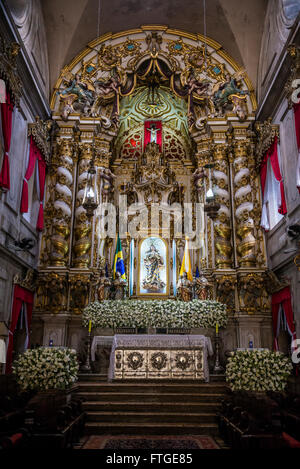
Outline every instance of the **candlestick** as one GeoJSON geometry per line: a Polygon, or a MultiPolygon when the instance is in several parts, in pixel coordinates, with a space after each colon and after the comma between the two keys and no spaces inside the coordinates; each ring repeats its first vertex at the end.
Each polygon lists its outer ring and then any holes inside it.
{"type": "Polygon", "coordinates": [[[215,374],[222,373],[224,370],[220,363],[220,337],[218,331],[218,322],[216,325],[215,344],[215,363],[213,371],[215,374]]]}
{"type": "Polygon", "coordinates": [[[81,371],[85,373],[91,373],[92,371],[90,358],[91,350],[91,333],[90,326],[91,322],[90,320],[89,325],[88,339],[87,348],[87,352],[85,364],[81,367],[81,371]]]}
{"type": "Polygon", "coordinates": [[[89,320],[89,325],[88,332],[91,333],[92,326],[92,322],[93,321],[89,320]]]}

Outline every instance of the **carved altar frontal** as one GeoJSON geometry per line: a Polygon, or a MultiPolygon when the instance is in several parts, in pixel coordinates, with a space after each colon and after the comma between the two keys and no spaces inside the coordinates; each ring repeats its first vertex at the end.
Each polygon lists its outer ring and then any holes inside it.
{"type": "Polygon", "coordinates": [[[204,380],[203,357],[203,350],[201,346],[193,350],[187,349],[176,349],[172,350],[160,348],[152,349],[119,349],[115,351],[115,358],[114,379],[195,379],[204,380]]]}
{"type": "Polygon", "coordinates": [[[109,379],[177,379],[186,379],[209,380],[209,372],[207,359],[208,355],[212,355],[212,349],[210,339],[204,336],[195,335],[173,336],[172,338],[162,335],[157,334],[144,336],[140,335],[131,336],[127,335],[115,335],[113,340],[109,372],[109,379]]]}

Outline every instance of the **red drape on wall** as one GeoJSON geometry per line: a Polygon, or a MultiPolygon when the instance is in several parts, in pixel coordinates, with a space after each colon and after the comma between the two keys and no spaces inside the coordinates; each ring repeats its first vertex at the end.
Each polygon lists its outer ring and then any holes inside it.
{"type": "Polygon", "coordinates": [[[28,212],[28,182],[32,176],[34,171],[35,166],[38,155],[38,151],[39,151],[31,136],[30,144],[29,157],[28,165],[26,173],[24,177],[23,184],[21,202],[21,206],[20,210],[22,214],[28,212]]]}
{"type": "Polygon", "coordinates": [[[289,330],[292,336],[292,340],[296,339],[296,334],[292,307],[290,287],[285,287],[285,288],[276,293],[272,295],[272,313],[273,321],[274,343],[274,349],[278,351],[278,333],[279,311],[280,305],[282,306],[286,319],[289,330]]]}
{"type": "Polygon", "coordinates": [[[44,160],[42,159],[38,159],[38,163],[39,183],[40,192],[39,197],[40,201],[38,217],[37,222],[37,227],[36,225],[37,230],[42,231],[44,226],[44,211],[43,204],[45,188],[46,168],[46,164],[44,160]]]}
{"type": "Polygon", "coordinates": [[[41,153],[39,149],[31,136],[30,143],[29,160],[27,170],[23,181],[23,185],[20,212],[24,213],[28,212],[28,180],[32,177],[37,159],[38,161],[38,165],[39,183],[40,193],[39,197],[40,201],[36,230],[43,231],[44,220],[43,205],[44,193],[46,170],[46,164],[41,153]]]}
{"type": "Polygon", "coordinates": [[[4,143],[5,154],[4,154],[2,166],[0,174],[0,187],[6,191],[10,189],[10,174],[8,153],[9,153],[11,141],[12,123],[13,105],[10,93],[6,90],[6,102],[1,104],[1,112],[2,128],[4,143]]]}
{"type": "Polygon", "coordinates": [[[286,201],[285,196],[284,186],[280,169],[278,155],[278,140],[276,136],[272,144],[265,154],[260,170],[262,193],[264,197],[265,183],[266,183],[267,167],[268,160],[270,159],[271,164],[273,172],[277,181],[280,182],[281,204],[278,209],[278,212],[283,215],[287,213],[286,201]]]}
{"type": "Polygon", "coordinates": [[[7,351],[6,366],[6,373],[11,373],[12,369],[13,340],[15,331],[20,313],[23,303],[26,303],[27,309],[27,313],[28,331],[30,329],[32,314],[33,305],[34,293],[27,290],[23,288],[18,285],[15,285],[14,290],[14,294],[12,310],[11,321],[9,332],[9,339],[7,351]]]}
{"type": "Polygon", "coordinates": [[[297,187],[300,194],[300,101],[299,103],[293,105],[294,110],[295,124],[296,132],[297,146],[299,155],[298,156],[297,178],[297,187]]]}
{"type": "Polygon", "coordinates": [[[144,148],[145,148],[147,144],[151,142],[151,133],[149,129],[150,129],[152,125],[155,125],[156,129],[158,129],[156,135],[157,137],[156,142],[159,144],[160,148],[160,152],[162,149],[162,122],[160,121],[145,121],[144,126],[144,148]]]}

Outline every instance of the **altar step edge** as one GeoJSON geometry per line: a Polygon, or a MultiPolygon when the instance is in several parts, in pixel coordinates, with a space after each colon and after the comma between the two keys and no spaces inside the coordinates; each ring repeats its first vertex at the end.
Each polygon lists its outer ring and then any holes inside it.
{"type": "MultiPolygon", "coordinates": [[[[79,373],[78,377],[80,382],[99,382],[104,383],[104,382],[108,383],[108,375],[104,373],[79,373]]],[[[225,383],[225,374],[213,374],[211,373],[209,377],[209,382],[221,382],[225,383]]],[[[141,383],[141,380],[130,379],[126,380],[123,379],[122,381],[118,380],[114,380],[113,383],[125,382],[126,383],[141,383]]],[[[185,379],[184,382],[187,383],[203,383],[203,380],[185,379]]],[[[162,379],[150,379],[145,383],[161,383],[162,379]]],[[[174,380],[170,379],[163,379],[163,383],[178,383],[178,379],[174,380]]]]}
{"type": "Polygon", "coordinates": [[[112,423],[126,423],[130,425],[133,424],[145,423],[146,424],[150,423],[159,425],[161,423],[172,423],[183,424],[187,422],[191,424],[217,423],[216,414],[212,412],[210,413],[198,413],[180,412],[182,413],[168,412],[155,413],[149,412],[102,412],[89,411],[87,414],[87,420],[94,423],[99,422],[106,422],[110,425],[112,423]]]}
{"type": "Polygon", "coordinates": [[[121,412],[125,409],[129,414],[137,412],[150,412],[153,414],[165,412],[168,413],[192,413],[190,414],[196,413],[215,412],[219,410],[221,405],[219,402],[211,401],[213,402],[162,402],[152,401],[142,402],[140,401],[124,402],[119,401],[103,402],[95,400],[96,401],[87,401],[83,403],[83,407],[86,412],[121,412]]]}
{"type": "Polygon", "coordinates": [[[172,394],[185,393],[196,394],[209,391],[209,393],[224,393],[228,387],[223,383],[187,383],[183,382],[179,383],[140,383],[142,382],[134,383],[125,383],[123,382],[110,384],[108,383],[101,383],[79,382],[79,392],[87,392],[110,393],[114,392],[131,393],[137,393],[142,392],[146,394],[153,394],[151,393],[161,394],[165,393],[172,394]]]}
{"type": "Polygon", "coordinates": [[[99,435],[103,434],[108,435],[180,435],[206,435],[217,436],[219,432],[218,429],[218,424],[214,423],[193,424],[179,423],[136,423],[132,424],[127,422],[125,423],[87,422],[85,428],[85,433],[88,435],[99,435]]]}
{"type": "Polygon", "coordinates": [[[107,402],[107,398],[110,401],[122,401],[124,404],[138,400],[145,403],[150,401],[163,402],[170,402],[173,404],[184,399],[184,403],[197,402],[214,402],[217,400],[221,400],[225,393],[182,393],[164,393],[158,394],[157,392],[149,393],[142,392],[138,393],[125,392],[104,393],[92,392],[77,392],[78,397],[82,397],[88,401],[98,401],[107,402]]]}

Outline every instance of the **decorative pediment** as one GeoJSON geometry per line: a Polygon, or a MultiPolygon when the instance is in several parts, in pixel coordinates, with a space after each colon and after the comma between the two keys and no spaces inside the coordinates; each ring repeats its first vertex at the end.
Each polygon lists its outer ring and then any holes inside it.
{"type": "Polygon", "coordinates": [[[0,77],[5,81],[6,85],[10,91],[12,100],[18,107],[22,91],[22,87],[20,78],[18,74],[16,61],[20,49],[20,45],[15,42],[8,43],[1,35],[0,38],[0,77]]]}
{"type": "Polygon", "coordinates": [[[257,136],[257,141],[255,150],[256,160],[256,166],[258,170],[263,160],[264,156],[266,152],[270,147],[274,141],[276,137],[279,139],[280,136],[279,131],[279,126],[272,124],[272,117],[262,123],[257,121],[255,124],[255,128],[257,136]]]}
{"type": "Polygon", "coordinates": [[[51,156],[51,152],[50,131],[53,123],[54,122],[50,120],[43,122],[37,115],[36,122],[28,124],[28,137],[32,136],[35,143],[41,152],[45,160],[48,165],[50,164],[51,156]]]}
{"type": "Polygon", "coordinates": [[[290,283],[289,279],[285,278],[278,278],[276,274],[271,270],[268,269],[265,273],[264,276],[265,283],[266,289],[269,294],[273,294],[277,292],[290,285],[290,283]]]}
{"type": "Polygon", "coordinates": [[[165,87],[172,90],[174,103],[183,99],[188,108],[188,127],[201,127],[203,118],[208,116],[212,118],[233,114],[243,121],[257,108],[252,86],[245,72],[222,49],[220,45],[206,37],[182,33],[161,26],[158,34],[155,25],[149,27],[101,37],[91,42],[83,52],[64,68],[57,82],[51,102],[51,106],[56,116],[66,120],[73,114],[80,115],[86,118],[99,118],[104,114],[114,122],[119,123],[120,109],[123,99],[128,105],[140,90],[145,92],[146,99],[139,102],[141,113],[147,114],[146,118],[154,118],[153,113],[169,112],[161,92],[165,87]]]}

